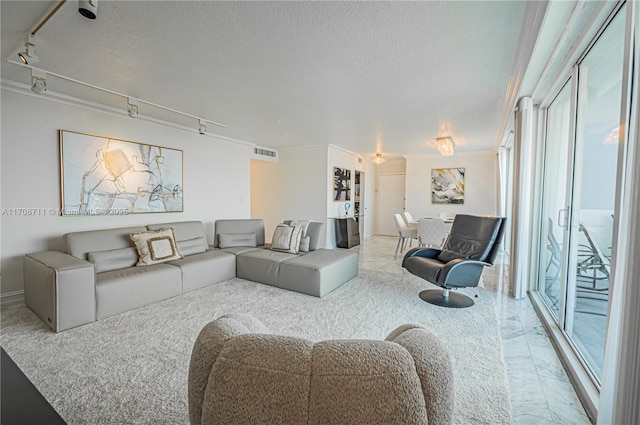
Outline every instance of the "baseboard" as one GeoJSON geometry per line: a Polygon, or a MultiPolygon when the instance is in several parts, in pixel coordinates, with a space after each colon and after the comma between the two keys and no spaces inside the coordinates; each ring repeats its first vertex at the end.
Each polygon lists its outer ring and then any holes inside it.
{"type": "Polygon", "coordinates": [[[0,295],[0,306],[2,307],[24,301],[24,293],[23,289],[18,291],[15,291],[0,295]]]}

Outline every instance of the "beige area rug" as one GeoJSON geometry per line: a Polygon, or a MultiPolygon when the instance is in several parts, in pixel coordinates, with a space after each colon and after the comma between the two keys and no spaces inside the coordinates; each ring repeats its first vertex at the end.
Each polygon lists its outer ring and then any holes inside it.
{"type": "Polygon", "coordinates": [[[455,405],[454,420],[456,424],[495,424],[512,423],[508,387],[493,295],[482,289],[475,290],[479,297],[473,307],[465,309],[445,309],[422,302],[416,294],[428,284],[407,273],[390,273],[362,268],[360,276],[321,299],[239,279],[234,279],[130,312],[57,334],[51,331],[24,305],[9,306],[1,311],[1,345],[69,424],[188,424],[187,395],[187,374],[191,349],[199,331],[208,322],[231,311],[248,313],[260,319],[275,333],[306,337],[313,340],[341,338],[383,339],[397,326],[407,323],[425,324],[440,336],[448,348],[453,361],[455,384],[455,405]]]}

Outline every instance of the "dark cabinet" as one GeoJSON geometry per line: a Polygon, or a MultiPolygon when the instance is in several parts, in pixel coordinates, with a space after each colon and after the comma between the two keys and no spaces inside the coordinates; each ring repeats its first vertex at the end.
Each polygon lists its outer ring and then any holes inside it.
{"type": "Polygon", "coordinates": [[[335,221],[335,235],[337,248],[350,248],[360,244],[359,223],[353,218],[337,218],[335,221]]]}

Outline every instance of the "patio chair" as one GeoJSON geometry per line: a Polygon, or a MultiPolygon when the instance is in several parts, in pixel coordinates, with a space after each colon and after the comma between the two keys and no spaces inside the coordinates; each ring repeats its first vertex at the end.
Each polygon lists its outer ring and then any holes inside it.
{"type": "Polygon", "coordinates": [[[579,283],[586,283],[586,285],[576,284],[580,288],[596,291],[606,291],[609,289],[610,267],[610,259],[604,252],[593,235],[588,225],[584,223],[580,223],[579,229],[584,235],[587,242],[586,249],[581,245],[583,255],[580,259],[577,266],[577,279],[579,283]],[[606,282],[599,286],[598,282],[606,282]]]}

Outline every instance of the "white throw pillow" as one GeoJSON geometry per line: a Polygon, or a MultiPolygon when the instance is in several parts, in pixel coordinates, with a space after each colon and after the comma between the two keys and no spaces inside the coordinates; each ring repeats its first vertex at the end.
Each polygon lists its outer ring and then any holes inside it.
{"type": "Polygon", "coordinates": [[[289,222],[289,225],[294,226],[299,225],[303,226],[303,229],[301,241],[299,248],[299,252],[308,252],[310,244],[310,238],[307,233],[309,224],[310,224],[311,220],[302,220],[294,219],[289,222]]]}
{"type": "Polygon", "coordinates": [[[302,236],[303,226],[291,226],[283,224],[277,225],[273,235],[271,249],[273,250],[298,254],[300,244],[300,240],[302,236]]]}
{"type": "Polygon", "coordinates": [[[136,247],[139,256],[139,260],[136,266],[143,266],[157,264],[169,261],[183,258],[183,256],[178,252],[174,234],[173,228],[167,228],[162,230],[131,233],[130,236],[136,247]]]}
{"type": "Polygon", "coordinates": [[[309,252],[310,248],[310,236],[305,236],[301,238],[300,242],[299,251],[302,252],[309,252]]]}
{"type": "Polygon", "coordinates": [[[298,225],[303,226],[303,230],[302,237],[308,236],[307,235],[307,231],[309,224],[312,220],[299,220],[295,219],[297,220],[291,220],[290,225],[292,226],[296,226],[298,225]]]}

